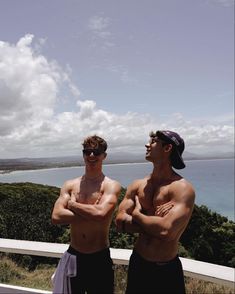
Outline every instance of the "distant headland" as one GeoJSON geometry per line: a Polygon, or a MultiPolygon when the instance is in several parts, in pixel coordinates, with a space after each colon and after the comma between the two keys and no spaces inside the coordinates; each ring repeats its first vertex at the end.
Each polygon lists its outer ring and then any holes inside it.
{"type": "MultiPolygon", "coordinates": [[[[83,166],[83,159],[81,155],[77,155],[73,156],[51,157],[29,158],[18,158],[4,159],[0,159],[0,174],[8,173],[13,171],[22,170],[27,170],[46,169],[53,168],[70,167],[74,167],[83,166]]],[[[144,154],[125,152],[120,152],[118,153],[109,153],[105,161],[106,164],[135,163],[142,163],[146,162],[144,154]]],[[[234,153],[231,152],[229,153],[205,155],[198,155],[186,152],[185,151],[184,156],[184,160],[195,160],[218,159],[230,159],[234,158],[234,153]]]]}

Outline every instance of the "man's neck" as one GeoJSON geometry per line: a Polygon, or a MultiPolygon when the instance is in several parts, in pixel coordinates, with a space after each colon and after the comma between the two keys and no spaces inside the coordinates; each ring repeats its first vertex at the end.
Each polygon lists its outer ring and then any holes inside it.
{"type": "Polygon", "coordinates": [[[94,175],[96,174],[89,174],[85,173],[83,177],[84,177],[84,179],[93,181],[98,180],[99,180],[104,177],[104,174],[102,173],[94,175]]]}
{"type": "Polygon", "coordinates": [[[155,181],[153,182],[163,183],[173,179],[176,175],[175,171],[174,171],[170,165],[165,165],[164,163],[164,166],[160,164],[154,164],[153,170],[151,174],[151,179],[155,181]]]}
{"type": "Polygon", "coordinates": [[[95,180],[103,177],[104,175],[102,171],[102,168],[98,169],[92,169],[86,168],[85,171],[84,178],[90,180],[95,180]]]}

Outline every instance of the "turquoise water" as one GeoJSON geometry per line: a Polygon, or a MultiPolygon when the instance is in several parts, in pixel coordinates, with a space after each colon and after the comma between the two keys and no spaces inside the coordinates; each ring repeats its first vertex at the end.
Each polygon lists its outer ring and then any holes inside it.
{"type": "MultiPolygon", "coordinates": [[[[210,209],[228,217],[229,219],[234,220],[234,159],[222,159],[218,160],[200,160],[186,161],[186,168],[178,172],[194,185],[196,192],[196,204],[208,206],[210,209]]],[[[77,177],[83,174],[85,168],[81,167],[73,167],[71,168],[65,168],[49,169],[29,171],[19,171],[0,175],[0,182],[31,182],[56,186],[61,187],[65,180],[77,177]]],[[[149,163],[135,163],[133,164],[126,164],[104,165],[103,171],[108,176],[120,182],[123,187],[127,187],[133,180],[143,177],[151,172],[153,166],[149,163]]]]}

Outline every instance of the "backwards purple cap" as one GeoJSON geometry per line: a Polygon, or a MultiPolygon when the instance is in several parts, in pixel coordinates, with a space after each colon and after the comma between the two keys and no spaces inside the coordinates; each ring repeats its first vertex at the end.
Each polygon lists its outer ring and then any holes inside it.
{"type": "Polygon", "coordinates": [[[185,168],[185,164],[183,160],[182,155],[183,152],[185,147],[184,140],[175,132],[167,130],[160,130],[156,132],[157,137],[162,140],[168,142],[173,145],[173,150],[171,156],[171,163],[173,167],[177,169],[181,169],[185,168]]]}

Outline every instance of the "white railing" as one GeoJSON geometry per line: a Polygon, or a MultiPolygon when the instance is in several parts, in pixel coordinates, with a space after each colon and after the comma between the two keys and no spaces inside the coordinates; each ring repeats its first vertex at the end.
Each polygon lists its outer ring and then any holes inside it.
{"type": "MultiPolygon", "coordinates": [[[[229,267],[208,263],[180,257],[183,267],[184,275],[190,277],[215,283],[220,284],[234,288],[235,278],[235,269],[229,267]]],[[[60,258],[67,249],[69,244],[50,243],[7,239],[0,239],[0,252],[12,253],[41,256],[50,257],[60,258]]],[[[131,250],[125,249],[119,249],[111,248],[111,256],[113,260],[114,264],[128,265],[130,256],[131,254],[131,250]]],[[[50,293],[52,292],[26,288],[0,284],[0,293],[50,293]],[[14,288],[18,288],[15,291],[14,288]]]]}

